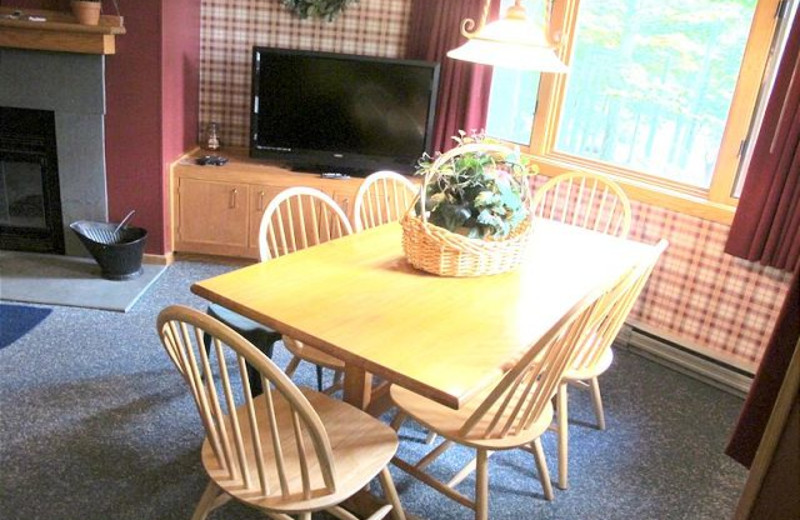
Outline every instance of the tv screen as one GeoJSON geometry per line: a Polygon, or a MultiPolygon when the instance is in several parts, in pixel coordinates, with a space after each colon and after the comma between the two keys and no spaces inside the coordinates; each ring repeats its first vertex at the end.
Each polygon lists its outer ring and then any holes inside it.
{"type": "Polygon", "coordinates": [[[336,172],[363,175],[382,169],[391,169],[409,175],[420,156],[429,149],[438,84],[438,64],[432,62],[379,58],[260,47],[253,48],[250,156],[269,159],[298,170],[336,172]]]}

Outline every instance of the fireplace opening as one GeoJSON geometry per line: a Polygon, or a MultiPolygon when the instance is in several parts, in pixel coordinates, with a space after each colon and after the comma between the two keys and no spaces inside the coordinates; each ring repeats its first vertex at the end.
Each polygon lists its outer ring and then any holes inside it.
{"type": "Polygon", "coordinates": [[[55,115],[53,111],[0,107],[0,249],[61,254],[65,252],[64,236],[58,175],[55,115]]]}

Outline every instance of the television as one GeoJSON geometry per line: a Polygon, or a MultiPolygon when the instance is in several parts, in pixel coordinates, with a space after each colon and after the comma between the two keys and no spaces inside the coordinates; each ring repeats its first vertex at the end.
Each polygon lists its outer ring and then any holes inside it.
{"type": "Polygon", "coordinates": [[[252,76],[250,157],[268,160],[294,170],[314,172],[333,172],[362,176],[378,170],[387,169],[410,175],[423,152],[431,152],[430,147],[440,67],[434,62],[394,59],[261,47],[254,47],[252,55],[252,76]]]}

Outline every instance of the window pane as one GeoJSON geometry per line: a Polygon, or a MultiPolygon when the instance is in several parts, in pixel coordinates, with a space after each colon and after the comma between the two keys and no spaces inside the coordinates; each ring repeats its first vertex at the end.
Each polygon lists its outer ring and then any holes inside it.
{"type": "Polygon", "coordinates": [[[486,131],[488,135],[516,143],[527,145],[530,141],[539,82],[539,74],[535,72],[495,68],[493,75],[490,96],[486,131]]]}
{"type": "MultiPolygon", "coordinates": [[[[495,67],[493,74],[489,101],[486,133],[490,136],[517,143],[526,145],[530,142],[539,83],[539,72],[513,70],[495,67]]],[[[538,20],[541,24],[543,17],[543,7],[540,0],[524,0],[521,4],[525,7],[527,16],[531,19],[538,20]]],[[[514,0],[501,0],[500,14],[502,17],[508,7],[514,4],[514,0]]]]}
{"type": "Polygon", "coordinates": [[[756,0],[696,0],[582,0],[580,7],[574,52],[556,144],[557,151],[613,164],[703,188],[709,188],[755,6],[756,0]]]}

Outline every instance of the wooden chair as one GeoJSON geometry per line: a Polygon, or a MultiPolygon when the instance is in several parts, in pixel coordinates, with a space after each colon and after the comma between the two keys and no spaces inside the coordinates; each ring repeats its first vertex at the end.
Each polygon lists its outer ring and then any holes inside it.
{"type": "Polygon", "coordinates": [[[390,222],[399,220],[412,204],[420,189],[407,177],[392,171],[383,170],[373,173],[365,178],[356,195],[353,213],[354,228],[357,232],[390,222]]]}
{"type": "Polygon", "coordinates": [[[326,510],[338,518],[354,518],[340,503],[365,487],[374,477],[378,476],[388,502],[369,518],[382,518],[393,511],[395,518],[404,519],[404,514],[387,467],[398,446],[397,434],[389,427],[358,409],[310,389],[299,389],[275,364],[229,327],[201,312],[182,306],[169,306],[158,315],[157,329],[167,353],[189,386],[206,433],[200,456],[210,480],[192,516],[193,520],[204,520],[210,512],[233,498],[264,512],[272,519],[289,519],[289,514],[310,520],[312,511],[326,510]],[[265,392],[254,399],[251,392],[252,378],[247,375],[246,365],[254,366],[265,392]],[[211,335],[213,347],[210,355],[201,347],[203,334],[211,335]]]}
{"type": "Polygon", "coordinates": [[[556,401],[558,444],[558,488],[568,489],[568,384],[587,387],[591,390],[593,405],[599,429],[605,430],[605,421],[601,394],[598,379],[610,366],[613,360],[612,344],[621,329],[661,255],[668,245],[667,240],[660,240],[616,288],[603,296],[595,314],[590,318],[590,324],[581,340],[573,362],[566,371],[559,387],[556,401]]]}
{"type": "MultiPolygon", "coordinates": [[[[345,214],[335,201],[320,190],[307,187],[292,187],[281,192],[267,205],[262,217],[259,233],[259,246],[260,260],[264,261],[320,244],[352,233],[352,228],[345,214]]],[[[317,366],[318,389],[322,391],[322,367],[334,370],[334,385],[327,390],[334,391],[340,387],[345,364],[340,360],[290,337],[283,335],[285,347],[294,355],[286,369],[287,374],[291,377],[302,359],[317,366]]]]}
{"type": "Polygon", "coordinates": [[[553,177],[535,191],[531,201],[532,215],[549,219],[621,237],[627,237],[631,222],[631,208],[627,197],[618,184],[603,176],[586,172],[575,171],[553,177]]]}
{"type": "Polygon", "coordinates": [[[547,331],[543,336],[496,385],[483,392],[456,411],[393,384],[390,390],[392,400],[399,410],[392,425],[398,429],[406,417],[412,418],[425,427],[443,437],[444,441],[414,464],[394,457],[393,464],[450,498],[474,510],[476,520],[488,519],[488,456],[495,451],[522,447],[532,452],[536,462],[545,497],[552,501],[553,493],[540,437],[549,428],[554,416],[552,401],[564,371],[569,367],[581,337],[600,295],[596,292],[578,303],[547,331]],[[478,455],[446,484],[436,479],[424,469],[455,443],[476,449],[478,455]],[[471,499],[455,489],[472,471],[476,471],[475,498],[471,499]]]}

